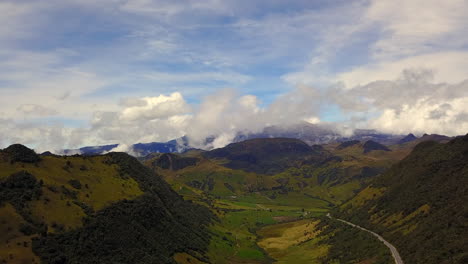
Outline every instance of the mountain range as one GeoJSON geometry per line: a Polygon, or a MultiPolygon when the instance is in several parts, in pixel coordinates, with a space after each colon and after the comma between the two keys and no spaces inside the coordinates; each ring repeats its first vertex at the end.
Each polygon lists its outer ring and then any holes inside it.
{"type": "Polygon", "coordinates": [[[405,263],[430,264],[467,263],[467,246],[468,160],[468,135],[453,138],[437,135],[387,137],[375,135],[371,137],[367,132],[356,138],[342,138],[323,144],[313,144],[291,137],[255,137],[212,150],[188,149],[180,153],[159,153],[158,149],[185,143],[181,139],[166,145],[137,145],[147,147],[148,154],[137,159],[125,153],[112,152],[102,155],[97,154],[62,156],[46,153],[39,155],[27,147],[16,144],[0,151],[0,263],[150,263],[226,263],[355,263],[366,264],[395,263],[389,250],[372,235],[337,220],[342,219],[363,227],[380,235],[395,246],[405,263]]]}
{"type": "MultiPolygon", "coordinates": [[[[386,145],[399,144],[403,144],[418,139],[413,134],[403,135],[396,135],[381,133],[375,130],[367,130],[361,129],[355,130],[351,136],[343,136],[333,128],[306,123],[303,123],[287,127],[273,126],[264,128],[262,132],[258,133],[239,132],[233,140],[233,143],[239,142],[250,139],[259,138],[289,138],[298,139],[310,145],[321,144],[327,144],[337,142],[343,142],[355,140],[360,141],[366,141],[371,140],[378,143],[386,145]]],[[[132,154],[139,156],[145,156],[151,153],[180,153],[188,150],[194,148],[190,143],[190,137],[185,136],[180,138],[164,142],[138,143],[131,146],[132,154]]],[[[89,155],[93,155],[105,153],[111,151],[119,146],[119,144],[109,144],[111,145],[91,146],[84,147],[77,149],[67,149],[63,150],[63,154],[68,155],[78,154],[89,155]]],[[[210,137],[205,140],[208,148],[215,137],[210,137]]],[[[447,139],[448,137],[436,135],[431,135],[447,139]]]]}

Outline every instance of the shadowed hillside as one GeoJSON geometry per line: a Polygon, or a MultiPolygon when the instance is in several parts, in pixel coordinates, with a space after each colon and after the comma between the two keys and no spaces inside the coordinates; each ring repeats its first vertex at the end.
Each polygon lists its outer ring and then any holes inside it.
{"type": "Polygon", "coordinates": [[[371,185],[362,191],[354,198],[342,206],[339,214],[352,222],[363,225],[382,234],[396,245],[406,263],[467,263],[468,259],[467,227],[468,219],[468,195],[467,191],[468,181],[468,136],[459,137],[445,144],[429,141],[421,143],[415,147],[412,153],[381,176],[375,179],[371,185]]]}
{"type": "Polygon", "coordinates": [[[104,156],[73,156],[69,157],[51,156],[37,156],[32,150],[20,145],[14,145],[0,152],[0,220],[2,224],[0,228],[0,261],[11,263],[77,263],[136,263],[174,263],[173,255],[181,251],[202,260],[210,239],[205,227],[210,223],[211,215],[208,209],[185,201],[165,182],[153,172],[139,163],[135,158],[123,153],[111,153],[104,156]]]}
{"type": "Polygon", "coordinates": [[[204,153],[205,157],[210,158],[225,159],[228,161],[223,165],[232,169],[241,169],[252,172],[267,174],[275,174],[303,161],[316,162],[323,159],[324,153],[319,152],[300,140],[287,138],[258,138],[230,144],[223,148],[217,149],[204,153]]]}

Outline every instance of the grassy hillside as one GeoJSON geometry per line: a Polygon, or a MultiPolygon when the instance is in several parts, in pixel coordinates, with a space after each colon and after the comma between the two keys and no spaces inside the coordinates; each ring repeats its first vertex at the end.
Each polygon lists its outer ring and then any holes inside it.
{"type": "Polygon", "coordinates": [[[431,141],[423,142],[416,146],[412,153],[381,176],[375,179],[370,186],[362,191],[353,199],[341,206],[339,214],[350,221],[367,227],[380,233],[397,247],[406,263],[468,263],[468,206],[468,140],[468,135],[453,140],[444,144],[431,141]]]}
{"type": "Polygon", "coordinates": [[[205,208],[185,201],[159,177],[132,157],[123,153],[113,153],[103,156],[85,157],[79,156],[63,157],[51,155],[38,156],[31,150],[19,145],[14,145],[0,152],[0,254],[0,262],[16,263],[135,263],[136,258],[141,263],[174,263],[173,255],[178,252],[188,254],[198,259],[203,259],[210,240],[206,227],[211,222],[211,213],[205,208]]]}
{"type": "Polygon", "coordinates": [[[292,143],[288,140],[253,140],[232,144],[224,149],[216,150],[217,154],[214,158],[202,152],[192,152],[185,154],[160,154],[150,156],[144,159],[144,163],[166,179],[184,198],[208,206],[220,219],[210,230],[214,235],[209,248],[209,258],[212,263],[270,263],[273,259],[281,263],[389,263],[389,251],[375,239],[363,232],[323,219],[315,219],[316,216],[324,215],[328,210],[349,200],[366,187],[371,180],[409,153],[409,149],[401,147],[391,151],[375,150],[364,153],[363,142],[344,147],[337,147],[337,145],[306,147],[301,151],[286,149],[267,154],[281,164],[282,169],[270,174],[254,172],[251,168],[259,164],[265,165],[264,161],[252,159],[238,168],[233,169],[229,162],[239,155],[251,155],[261,157],[267,153],[263,150],[283,149],[283,142],[292,143]],[[357,239],[358,244],[353,243],[353,238],[357,239]]]}
{"type": "Polygon", "coordinates": [[[349,264],[353,263],[382,264],[392,264],[393,260],[390,253],[386,247],[369,234],[358,229],[352,228],[340,222],[329,219],[325,217],[312,218],[266,226],[262,228],[257,232],[260,237],[258,245],[266,250],[276,261],[275,263],[285,263],[292,264],[296,263],[327,264],[349,264]]]}
{"type": "Polygon", "coordinates": [[[145,159],[144,163],[163,176],[173,187],[177,191],[186,197],[194,197],[204,194],[220,200],[229,200],[239,202],[253,202],[262,204],[292,206],[306,208],[315,207],[328,208],[348,200],[367,185],[368,180],[379,174],[406,155],[409,151],[403,148],[392,151],[374,150],[364,154],[363,144],[354,144],[345,148],[333,146],[326,146],[326,148],[310,147],[304,143],[297,140],[287,139],[255,139],[229,145],[223,148],[206,153],[192,153],[181,155],[171,154],[153,155],[145,159]],[[252,171],[252,167],[265,166],[268,159],[281,165],[281,170],[271,174],[252,171]],[[242,165],[233,169],[232,162],[239,156],[250,156],[254,158],[243,160],[242,165]]]}

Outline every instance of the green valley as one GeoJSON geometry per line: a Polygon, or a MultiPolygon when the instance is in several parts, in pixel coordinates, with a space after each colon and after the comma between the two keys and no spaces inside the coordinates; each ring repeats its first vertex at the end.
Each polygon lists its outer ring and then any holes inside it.
{"type": "Polygon", "coordinates": [[[49,154],[39,155],[22,145],[13,145],[1,151],[0,192],[1,203],[0,214],[3,232],[0,242],[0,258],[5,263],[130,263],[137,258],[142,263],[319,263],[393,264],[389,249],[370,234],[325,216],[328,212],[379,233],[397,247],[406,263],[462,263],[466,260],[464,244],[466,208],[466,181],[467,135],[445,143],[421,140],[386,146],[373,142],[348,141],[343,143],[310,146],[296,139],[277,138],[248,140],[211,151],[192,150],[182,154],[154,153],[138,160],[124,153],[112,153],[94,156],[58,156],[49,154]],[[426,248],[433,248],[429,255],[426,248]]]}

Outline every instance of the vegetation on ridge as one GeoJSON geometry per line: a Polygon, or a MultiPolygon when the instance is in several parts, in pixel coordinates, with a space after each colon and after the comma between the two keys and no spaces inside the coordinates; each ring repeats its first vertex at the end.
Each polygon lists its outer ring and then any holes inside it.
{"type": "Polygon", "coordinates": [[[458,137],[445,144],[430,141],[421,143],[414,148],[413,152],[382,175],[374,180],[369,188],[361,192],[349,202],[342,205],[338,213],[352,222],[365,226],[380,233],[398,248],[403,259],[409,263],[432,263],[436,264],[451,263],[466,263],[468,259],[468,245],[467,241],[468,233],[468,197],[467,193],[468,179],[468,136],[458,137]],[[369,196],[369,190],[378,190],[369,196]]]}
{"type": "Polygon", "coordinates": [[[31,162],[29,158],[23,159],[33,152],[22,146],[0,151],[0,208],[2,225],[6,228],[0,237],[0,261],[11,263],[39,262],[48,263],[134,263],[137,258],[140,263],[174,263],[173,254],[180,252],[184,252],[203,261],[210,239],[206,227],[211,222],[212,214],[204,207],[184,201],[166,182],[132,157],[123,153],[113,153],[103,156],[84,157],[80,156],[63,157],[55,156],[44,156],[31,162]]]}

